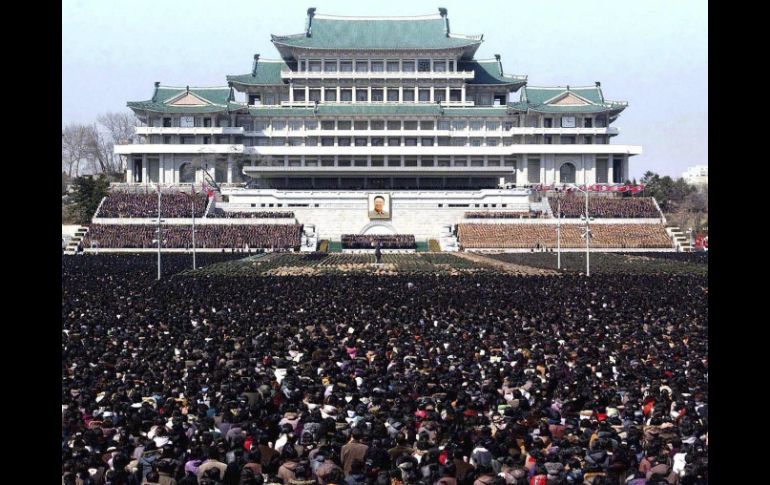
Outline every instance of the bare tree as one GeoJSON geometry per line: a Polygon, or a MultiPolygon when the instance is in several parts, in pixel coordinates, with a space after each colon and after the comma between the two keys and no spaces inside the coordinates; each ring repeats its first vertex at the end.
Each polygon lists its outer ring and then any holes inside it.
{"type": "Polygon", "coordinates": [[[79,176],[81,163],[86,160],[89,152],[89,133],[90,127],[88,126],[76,123],[70,123],[65,126],[62,131],[62,169],[66,171],[71,178],[79,176]]]}
{"type": "Polygon", "coordinates": [[[133,113],[118,113],[108,112],[97,117],[97,124],[103,129],[104,133],[102,137],[107,139],[103,142],[106,148],[109,147],[109,156],[104,158],[109,159],[109,171],[113,173],[122,173],[125,169],[125,157],[114,154],[114,145],[133,143],[135,135],[135,129],[138,124],[138,119],[133,113]]]}

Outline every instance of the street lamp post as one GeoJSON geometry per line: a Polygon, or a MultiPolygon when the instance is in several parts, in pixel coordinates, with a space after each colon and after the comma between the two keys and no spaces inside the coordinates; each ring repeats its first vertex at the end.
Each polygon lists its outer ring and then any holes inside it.
{"type": "Polygon", "coordinates": [[[158,186],[158,211],[157,244],[157,280],[159,281],[161,278],[161,241],[162,237],[161,232],[161,191],[159,183],[158,186]]]}
{"type": "Polygon", "coordinates": [[[590,276],[590,244],[591,232],[590,228],[589,205],[589,192],[587,184],[584,190],[576,186],[574,189],[585,194],[585,212],[581,219],[583,219],[585,223],[584,232],[583,236],[586,240],[586,276],[590,276]]]}
{"type": "Polygon", "coordinates": [[[560,230],[562,214],[561,213],[561,196],[557,200],[558,209],[557,207],[557,269],[560,270],[561,268],[561,263],[560,240],[560,230]]]}

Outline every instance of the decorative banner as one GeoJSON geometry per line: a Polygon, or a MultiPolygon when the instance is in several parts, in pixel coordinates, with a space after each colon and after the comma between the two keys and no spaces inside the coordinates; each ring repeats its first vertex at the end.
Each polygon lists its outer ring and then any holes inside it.
{"type": "Polygon", "coordinates": [[[540,192],[544,191],[553,190],[560,192],[586,191],[593,192],[618,192],[623,193],[628,192],[635,194],[643,191],[646,185],[642,184],[636,185],[620,184],[616,185],[596,184],[587,186],[583,185],[577,186],[568,186],[565,184],[561,186],[541,184],[535,184],[530,187],[532,190],[540,192]]]}

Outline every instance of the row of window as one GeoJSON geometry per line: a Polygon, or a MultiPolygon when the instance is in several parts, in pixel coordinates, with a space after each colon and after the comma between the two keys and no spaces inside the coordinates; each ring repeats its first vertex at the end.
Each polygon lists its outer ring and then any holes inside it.
{"type": "MultiPolygon", "coordinates": [[[[520,126],[520,119],[516,117],[505,121],[491,120],[421,120],[385,120],[381,119],[361,120],[320,120],[320,130],[428,130],[457,131],[469,129],[473,131],[496,131],[501,128],[506,131],[520,126]]],[[[248,131],[287,130],[291,131],[314,130],[319,128],[319,120],[287,119],[259,120],[249,116],[237,116],[235,127],[243,127],[248,131]]],[[[606,118],[602,117],[595,118],[590,117],[578,118],[574,116],[564,116],[559,118],[542,117],[542,128],[553,128],[556,122],[563,128],[573,128],[581,124],[585,128],[606,128],[606,118]]],[[[190,116],[182,116],[177,118],[168,117],[153,119],[153,126],[189,128],[200,127],[213,127],[213,119],[190,116]]],[[[526,127],[538,127],[540,120],[535,116],[522,117],[526,127]]],[[[220,119],[216,126],[221,127],[229,126],[230,119],[220,119]]]]}
{"type": "Polygon", "coordinates": [[[421,157],[397,156],[345,157],[282,157],[265,157],[255,162],[255,166],[276,167],[417,167],[510,167],[515,170],[517,157],[507,156],[479,157],[447,157],[435,156],[421,157]]]}
{"type": "Polygon", "coordinates": [[[602,135],[595,136],[587,135],[582,136],[570,135],[553,136],[549,135],[524,135],[508,137],[366,137],[320,137],[247,137],[235,136],[231,142],[230,136],[213,137],[209,136],[192,136],[152,135],[149,143],[156,144],[236,144],[242,144],[246,146],[341,146],[379,147],[390,146],[473,146],[480,147],[509,146],[520,144],[607,144],[607,137],[602,135]]]}
{"type": "Polygon", "coordinates": [[[457,64],[454,59],[399,59],[383,60],[361,59],[357,60],[339,59],[299,59],[298,65],[299,72],[456,72],[457,64]]]}
{"type": "MultiPolygon", "coordinates": [[[[339,99],[336,98],[338,93],[336,89],[308,89],[307,92],[308,100],[312,102],[352,102],[355,98],[355,102],[445,102],[447,98],[447,89],[443,87],[433,88],[433,96],[431,100],[431,89],[427,88],[376,88],[358,87],[354,88],[339,88],[339,99]]],[[[449,89],[449,102],[462,102],[462,89],[449,89]]],[[[302,88],[293,89],[293,101],[302,102],[306,101],[306,90],[302,88]]],[[[492,104],[492,98],[490,94],[486,97],[482,96],[479,101],[480,104],[492,104]]],[[[249,104],[260,105],[258,95],[250,95],[249,104]]],[[[505,104],[506,95],[495,96],[498,105],[505,104]]],[[[469,96],[465,101],[473,101],[473,97],[469,96]]],[[[274,104],[265,99],[265,104],[274,104]]]]}

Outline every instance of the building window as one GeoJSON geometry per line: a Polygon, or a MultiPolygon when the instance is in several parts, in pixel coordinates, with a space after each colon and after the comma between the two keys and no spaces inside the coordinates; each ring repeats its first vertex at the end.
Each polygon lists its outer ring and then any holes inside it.
{"type": "Polygon", "coordinates": [[[601,159],[596,159],[596,183],[608,183],[608,159],[605,158],[601,159]]]}
{"type": "Polygon", "coordinates": [[[285,146],[286,144],[286,140],[283,138],[273,138],[272,141],[272,145],[275,146],[285,146]]]}
{"type": "Polygon", "coordinates": [[[485,124],[487,125],[487,130],[490,131],[498,131],[500,127],[500,123],[496,121],[489,121],[485,124]]]}
{"type": "Polygon", "coordinates": [[[371,166],[374,167],[383,167],[384,165],[384,157],[371,157],[371,166]]]}
{"type": "Polygon", "coordinates": [[[330,131],[334,130],[335,124],[336,123],[332,120],[322,120],[321,123],[321,129],[325,131],[330,131]]]}
{"type": "Polygon", "coordinates": [[[297,102],[304,102],[305,100],[305,90],[303,89],[294,89],[294,101],[297,102]]]}
{"type": "Polygon", "coordinates": [[[407,167],[417,167],[417,158],[413,157],[406,157],[404,160],[404,166],[407,167]]]}
{"type": "Polygon", "coordinates": [[[414,59],[404,59],[402,62],[402,71],[407,72],[414,72],[415,70],[415,66],[414,59]]]}
{"type": "Polygon", "coordinates": [[[466,167],[467,165],[467,158],[463,157],[458,157],[454,159],[454,166],[457,167],[466,167]]]}
{"type": "Polygon", "coordinates": [[[305,140],[305,145],[308,146],[317,146],[318,142],[318,141],[317,137],[307,137],[305,140]]]}
{"type": "Polygon", "coordinates": [[[324,146],[334,146],[334,138],[332,137],[322,137],[321,140],[321,145],[324,146]]]}
{"type": "Polygon", "coordinates": [[[499,159],[494,157],[490,157],[487,162],[487,166],[492,167],[499,167],[500,165],[500,161],[499,159]]]}
{"type": "Polygon", "coordinates": [[[321,61],[319,60],[315,60],[313,61],[309,61],[309,69],[307,69],[311,72],[321,72],[321,61]]]}
{"type": "Polygon", "coordinates": [[[336,72],[337,70],[337,61],[335,60],[325,60],[324,63],[324,71],[327,72],[336,72]]]}
{"type": "Polygon", "coordinates": [[[322,157],[321,160],[321,166],[324,167],[333,167],[334,165],[334,158],[332,157],[322,157]]]}
{"type": "Polygon", "coordinates": [[[434,139],[432,138],[422,138],[421,141],[421,145],[424,146],[433,146],[434,144],[434,139]]]}
{"type": "Polygon", "coordinates": [[[452,138],[452,146],[466,146],[468,142],[468,138],[452,138]]]}
{"type": "Polygon", "coordinates": [[[446,120],[440,120],[442,121],[438,121],[438,130],[441,130],[446,131],[450,130],[450,122],[446,120]]]}
{"type": "Polygon", "coordinates": [[[430,90],[428,89],[420,89],[418,90],[419,98],[419,102],[430,102],[430,90]]]}
{"type": "Polygon", "coordinates": [[[451,89],[450,92],[450,102],[461,102],[462,98],[461,97],[461,90],[457,89],[451,89]]]}
{"type": "Polygon", "coordinates": [[[350,146],[351,144],[351,138],[347,137],[341,137],[339,138],[338,139],[338,146],[350,146]]]}
{"type": "Polygon", "coordinates": [[[553,126],[553,119],[551,118],[544,118],[543,121],[543,127],[546,128],[552,128],[553,126]]]}
{"type": "Polygon", "coordinates": [[[388,138],[388,146],[400,146],[400,138],[388,138]]]}
{"type": "Polygon", "coordinates": [[[437,145],[440,146],[450,146],[450,142],[451,138],[449,137],[438,137],[437,141],[437,145]]]}
{"type": "Polygon", "coordinates": [[[170,117],[168,118],[163,118],[163,127],[172,127],[172,121],[170,117]]]}
{"type": "Polygon", "coordinates": [[[495,106],[500,106],[505,105],[507,101],[506,97],[508,96],[504,95],[494,95],[494,99],[493,104],[495,106]]]}
{"type": "Polygon", "coordinates": [[[382,102],[384,99],[383,89],[372,89],[371,91],[372,97],[372,101],[375,102],[382,102]]]}
{"type": "Polygon", "coordinates": [[[335,89],[329,89],[324,91],[324,101],[327,102],[336,102],[337,100],[337,93],[335,89]]]}
{"type": "Polygon", "coordinates": [[[417,146],[417,138],[404,138],[404,145],[407,146],[417,146]]]}
{"type": "Polygon", "coordinates": [[[365,138],[355,138],[355,146],[367,146],[367,139],[365,138]]]}
{"type": "Polygon", "coordinates": [[[274,120],[273,123],[273,129],[274,131],[278,131],[285,130],[286,128],[286,121],[284,120],[274,120]]]}
{"type": "Polygon", "coordinates": [[[592,128],[593,126],[593,119],[591,118],[584,118],[584,127],[587,128],[592,128]]]}
{"type": "Polygon", "coordinates": [[[387,166],[390,167],[400,167],[401,165],[401,161],[400,157],[388,157],[387,166]]]}
{"type": "Polygon", "coordinates": [[[180,119],[180,127],[185,128],[190,128],[194,127],[194,117],[190,116],[182,116],[180,119]]]}
{"type": "Polygon", "coordinates": [[[438,88],[438,89],[434,91],[434,101],[438,103],[443,102],[446,100],[446,93],[444,89],[438,88]]]}
{"type": "Polygon", "coordinates": [[[439,157],[437,161],[437,166],[440,167],[450,167],[450,159],[446,157],[439,157]]]}
{"type": "Polygon", "coordinates": [[[343,167],[350,167],[351,165],[351,160],[347,158],[341,158],[339,159],[338,160],[338,165],[336,166],[343,167]]]}
{"type": "Polygon", "coordinates": [[[548,135],[545,135],[543,139],[544,144],[552,144],[552,136],[548,135]]]}
{"type": "Polygon", "coordinates": [[[318,125],[317,126],[317,122],[314,120],[309,120],[305,122],[305,126],[306,130],[316,130],[318,125]]]}
{"type": "Polygon", "coordinates": [[[371,61],[371,72],[383,72],[384,70],[384,66],[383,61],[371,61]]]}
{"type": "Polygon", "coordinates": [[[587,144],[591,144],[593,143],[593,139],[592,136],[587,136],[589,135],[585,136],[584,137],[584,143],[587,144]]]}
{"type": "Polygon", "coordinates": [[[387,123],[387,129],[390,130],[401,130],[401,121],[399,120],[389,120],[387,123]]]}
{"type": "Polygon", "coordinates": [[[470,145],[475,147],[479,147],[482,146],[482,138],[471,138],[470,141],[470,145]]]}
{"type": "Polygon", "coordinates": [[[434,60],[434,65],[433,63],[434,71],[437,72],[446,72],[446,61],[444,60],[434,60]]]}
{"type": "Polygon", "coordinates": [[[298,131],[302,130],[303,126],[303,124],[302,120],[292,120],[288,122],[288,126],[290,131],[298,131]]]}
{"type": "Polygon", "coordinates": [[[424,120],[420,122],[420,129],[423,130],[428,130],[430,131],[434,130],[434,122],[431,120],[424,120]]]}
{"type": "Polygon", "coordinates": [[[276,104],[275,100],[275,96],[271,94],[266,94],[264,97],[264,104],[267,105],[272,105],[276,104]]]}
{"type": "Polygon", "coordinates": [[[455,131],[461,131],[466,129],[466,122],[462,120],[452,121],[452,130],[455,131]]]}
{"type": "Polygon", "coordinates": [[[430,64],[431,64],[429,59],[421,59],[419,60],[418,61],[418,71],[421,72],[429,72],[430,70],[430,64]]]}
{"type": "Polygon", "coordinates": [[[351,102],[352,100],[352,89],[341,89],[340,94],[340,101],[343,102],[351,102]]]}
{"type": "Polygon", "coordinates": [[[368,90],[365,88],[356,88],[356,101],[359,102],[367,102],[368,100],[368,90]]]}
{"type": "Polygon", "coordinates": [[[499,140],[495,138],[488,138],[486,142],[486,146],[498,146],[499,142],[499,140]]]}
{"type": "Polygon", "coordinates": [[[561,143],[564,144],[575,144],[575,136],[567,136],[563,135],[562,137],[561,135],[561,143]]]}
{"type": "Polygon", "coordinates": [[[172,144],[172,137],[170,136],[164,136],[163,139],[163,143],[166,144],[172,144]]]}
{"type": "Polygon", "coordinates": [[[321,102],[321,90],[319,89],[310,89],[309,92],[310,101],[313,102],[321,102]]]}
{"type": "Polygon", "coordinates": [[[338,120],[337,123],[337,129],[340,130],[351,130],[351,121],[349,120],[338,120]]]}
{"type": "Polygon", "coordinates": [[[403,91],[403,102],[414,102],[414,96],[415,94],[413,89],[409,88],[404,88],[403,91]]]}
{"type": "Polygon", "coordinates": [[[473,167],[483,167],[484,165],[484,160],[481,158],[473,158],[472,160],[471,158],[471,162],[470,166],[473,167]]]}
{"type": "Polygon", "coordinates": [[[433,157],[422,157],[420,160],[420,166],[425,167],[432,167],[435,165],[435,161],[433,157]]]}
{"type": "Polygon", "coordinates": [[[404,121],[404,130],[417,130],[418,128],[417,121],[415,120],[406,120],[408,121],[404,121]]]}
{"type": "Polygon", "coordinates": [[[570,162],[565,162],[567,163],[562,164],[560,168],[560,183],[564,183],[573,184],[575,183],[575,176],[576,172],[575,165],[570,162]]]}
{"type": "Polygon", "coordinates": [[[371,138],[371,146],[384,146],[384,143],[385,139],[383,138],[371,138]]]}
{"type": "Polygon", "coordinates": [[[371,120],[370,123],[370,129],[373,130],[384,130],[385,128],[385,124],[384,120],[371,120]]]}
{"type": "Polygon", "coordinates": [[[270,139],[266,137],[259,137],[257,138],[256,139],[256,146],[268,146],[270,141],[270,139]]]}
{"type": "Polygon", "coordinates": [[[540,158],[529,158],[527,162],[527,177],[528,183],[540,183],[540,158]]]}
{"type": "Polygon", "coordinates": [[[353,66],[352,61],[341,61],[340,64],[340,71],[343,72],[352,72],[353,70],[353,66]]]}
{"type": "Polygon", "coordinates": [[[357,72],[368,72],[368,61],[364,60],[357,60],[355,66],[356,73],[357,72]]]}
{"type": "Polygon", "coordinates": [[[203,139],[203,144],[210,144],[211,142],[211,137],[209,136],[204,136],[203,139]]]}
{"type": "Polygon", "coordinates": [[[364,158],[362,159],[355,159],[354,162],[354,166],[357,167],[367,167],[368,165],[368,163],[366,159],[364,158]]]}
{"type": "Polygon", "coordinates": [[[354,121],[354,129],[357,130],[364,130],[364,131],[368,129],[368,122],[365,120],[354,121]]]}
{"type": "Polygon", "coordinates": [[[400,68],[399,65],[399,61],[387,61],[387,71],[390,72],[399,72],[400,68]]]}
{"type": "Polygon", "coordinates": [[[470,127],[471,131],[479,131],[482,129],[483,123],[484,122],[480,121],[475,120],[470,122],[470,127]]]}
{"type": "Polygon", "coordinates": [[[487,106],[492,105],[492,94],[479,94],[478,99],[479,97],[479,101],[478,104],[481,105],[485,105],[487,106]]]}
{"type": "Polygon", "coordinates": [[[387,101],[390,102],[398,102],[399,100],[399,92],[397,88],[389,88],[387,92],[387,101]]]}

